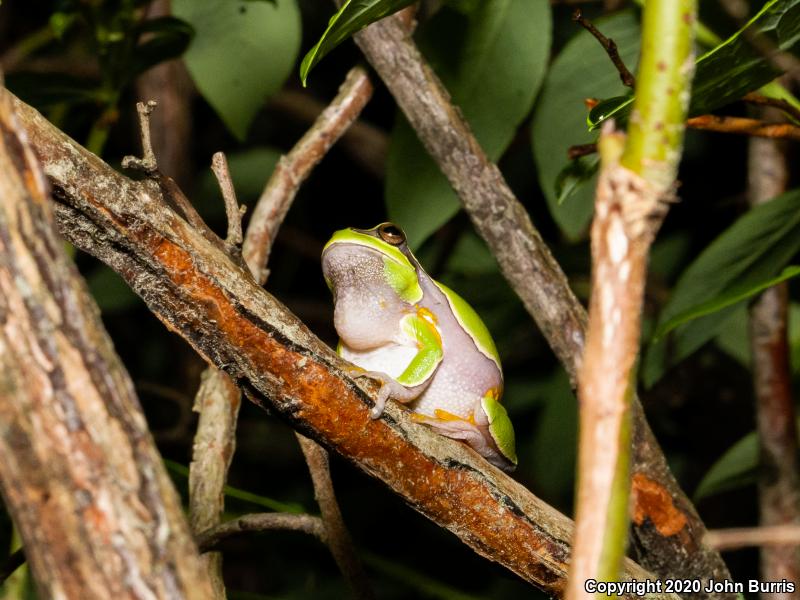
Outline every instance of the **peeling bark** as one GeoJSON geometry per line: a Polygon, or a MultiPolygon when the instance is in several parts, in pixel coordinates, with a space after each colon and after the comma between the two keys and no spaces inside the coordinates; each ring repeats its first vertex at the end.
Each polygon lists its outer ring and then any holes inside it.
{"type": "MultiPolygon", "coordinates": [[[[18,109],[55,190],[56,212],[61,229],[75,245],[101,259],[121,274],[166,326],[186,339],[202,356],[225,371],[263,405],[289,422],[294,428],[340,454],[372,476],[378,478],[414,508],[455,535],[481,555],[496,562],[555,596],[564,589],[572,522],[462,444],[439,435],[412,421],[405,410],[391,402],[381,419],[374,420],[368,415],[377,387],[370,382],[356,383],[345,372],[347,364],[252,279],[251,275],[165,205],[156,187],[121,176],[44,120],[36,111],[18,101],[18,109]]],[[[626,560],[625,577],[641,579],[653,576],[626,560]]]]}
{"type": "Polygon", "coordinates": [[[19,530],[38,590],[42,598],[102,599],[115,598],[209,598],[210,585],[181,511],[181,506],[150,435],[131,382],[102,327],[97,310],[54,231],[54,220],[44,177],[11,111],[10,93],[0,90],[0,311],[0,484],[5,502],[19,530]]]}

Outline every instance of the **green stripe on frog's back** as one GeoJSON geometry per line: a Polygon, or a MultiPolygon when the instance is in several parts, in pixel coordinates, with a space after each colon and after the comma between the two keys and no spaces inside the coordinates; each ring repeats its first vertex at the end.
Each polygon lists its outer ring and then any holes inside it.
{"type": "Polygon", "coordinates": [[[342,243],[359,245],[374,249],[383,256],[384,268],[384,273],[386,280],[402,300],[414,304],[420,301],[423,296],[423,292],[419,284],[415,268],[407,257],[396,247],[389,244],[378,238],[350,229],[343,229],[335,232],[323,248],[323,252],[332,245],[342,243]]]}
{"type": "Polygon", "coordinates": [[[501,368],[499,355],[490,333],[485,325],[473,308],[460,296],[440,282],[433,281],[446,297],[454,315],[464,331],[472,338],[480,352],[493,361],[501,368]]]}

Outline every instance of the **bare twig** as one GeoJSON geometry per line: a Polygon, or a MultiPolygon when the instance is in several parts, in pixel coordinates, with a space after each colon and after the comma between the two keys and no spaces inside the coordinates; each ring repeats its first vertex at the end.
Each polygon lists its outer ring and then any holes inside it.
{"type": "Polygon", "coordinates": [[[136,107],[140,125],[140,130],[143,155],[141,159],[130,155],[123,157],[122,162],[123,169],[135,169],[150,175],[154,174],[158,168],[157,161],[152,149],[150,126],[150,116],[157,104],[153,99],[146,102],[137,102],[136,107]]]}
{"type": "MultiPolygon", "coordinates": [[[[496,165],[489,161],[460,112],[451,103],[448,94],[407,34],[402,21],[388,16],[356,34],[355,40],[392,94],[421,141],[452,185],[479,234],[486,240],[504,275],[524,304],[575,384],[584,344],[586,321],[585,310],[571,290],[565,275],[531,221],[530,216],[511,190],[496,165]]],[[[647,474],[655,486],[673,502],[674,509],[686,518],[679,535],[665,536],[646,519],[632,528],[642,560],[649,563],[663,577],[684,578],[713,576],[716,580],[730,578],[729,573],[719,554],[701,544],[704,526],[693,506],[671,474],[665,458],[647,423],[637,398],[633,405],[636,468],[647,474]]]]}
{"type": "Polygon", "coordinates": [[[243,248],[243,257],[259,282],[265,280],[267,275],[266,266],[274,237],[300,186],[316,165],[336,141],[357,118],[372,95],[373,87],[365,70],[361,67],[354,67],[349,72],[336,97],[317,119],[314,124],[288,154],[280,159],[253,212],[243,248]]]}
{"type": "MultiPolygon", "coordinates": [[[[757,119],[707,114],[688,119],[685,124],[687,128],[762,138],[783,139],[800,141],[800,127],[787,123],[768,123],[757,119]]],[[[597,152],[597,143],[592,143],[571,146],[568,150],[568,158],[572,159],[591,154],[597,152]]]]}
{"type": "Polygon", "coordinates": [[[581,9],[579,8],[573,11],[572,20],[579,24],[596,38],[598,42],[602,45],[618,72],[621,80],[624,85],[631,88],[635,87],[635,77],[628,69],[621,57],[620,57],[616,43],[611,39],[602,34],[592,22],[583,17],[581,9]]]}
{"type": "MultiPolygon", "coordinates": [[[[788,308],[788,288],[785,282],[765,291],[750,308],[750,332],[760,451],[759,494],[760,522],[762,526],[800,525],[800,478],[798,471],[797,451],[798,445],[794,404],[791,392],[791,375],[787,334],[788,308]]],[[[752,139],[749,146],[748,193],[751,205],[759,205],[784,192],[789,175],[783,148],[776,140],[752,139]]],[[[761,578],[765,581],[800,581],[800,556],[796,547],[764,547],[761,552],[761,578]]],[[[775,598],[781,597],[787,600],[795,594],[775,594],[775,598]]],[[[774,114],[777,109],[768,109],[774,114]]]]}
{"type": "Polygon", "coordinates": [[[588,143],[584,144],[576,145],[569,147],[567,154],[569,159],[572,160],[585,156],[593,154],[597,152],[597,143],[588,143]]]}
{"type": "Polygon", "coordinates": [[[761,106],[773,107],[779,109],[796,120],[800,122],[800,109],[783,99],[769,97],[755,92],[751,92],[742,97],[743,101],[750,104],[761,106]]]}
{"type": "Polygon", "coordinates": [[[315,442],[298,433],[296,435],[307,463],[315,491],[315,497],[322,513],[322,520],[325,533],[325,539],[334,558],[357,598],[367,599],[375,597],[367,578],[361,562],[356,555],[352,540],[343,520],[334,491],[330,473],[328,453],[315,442]]]}
{"type": "Polygon", "coordinates": [[[197,543],[201,552],[209,552],[214,550],[223,540],[242,533],[282,530],[296,531],[312,535],[325,543],[325,529],[322,521],[319,517],[303,514],[277,513],[252,513],[218,525],[197,535],[197,543]]]}
{"type": "Polygon", "coordinates": [[[227,233],[225,241],[229,248],[236,247],[243,243],[241,222],[242,216],[246,207],[239,205],[225,155],[221,152],[216,152],[212,158],[212,170],[216,178],[223,196],[227,218],[227,233]]]}
{"type": "Polygon", "coordinates": [[[687,119],[686,126],[695,129],[737,134],[756,137],[779,138],[800,141],[800,127],[787,123],[768,123],[755,119],[740,117],[712,115],[708,114],[687,119]]]}
{"type": "MultiPolygon", "coordinates": [[[[705,543],[719,550],[732,550],[754,546],[785,547],[789,550],[797,551],[797,546],[800,546],[800,525],[774,525],[749,528],[738,528],[711,530],[706,533],[705,543]]],[[[794,579],[789,581],[798,581],[794,579]]]]}
{"type": "MultiPolygon", "coordinates": [[[[192,459],[189,470],[189,505],[190,525],[195,535],[219,525],[224,511],[224,488],[235,449],[236,422],[242,397],[238,388],[225,373],[209,366],[203,373],[200,387],[196,395],[194,409],[200,416],[193,444],[192,459]]],[[[225,590],[222,575],[222,556],[217,553],[206,554],[203,558],[210,575],[215,592],[215,598],[225,599],[225,590]]]]}
{"type": "MultiPolygon", "coordinates": [[[[352,123],[342,136],[338,144],[348,155],[366,171],[376,178],[381,179],[385,176],[385,165],[388,153],[389,137],[383,129],[377,127],[362,119],[358,119],[352,123]]],[[[313,123],[328,106],[312,96],[306,91],[286,89],[273,96],[267,108],[284,113],[305,123],[313,123]]]]}

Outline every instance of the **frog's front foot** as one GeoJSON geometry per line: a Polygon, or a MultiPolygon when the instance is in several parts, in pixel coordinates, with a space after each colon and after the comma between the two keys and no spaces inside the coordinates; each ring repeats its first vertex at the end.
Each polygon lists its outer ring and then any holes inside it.
{"type": "Polygon", "coordinates": [[[381,387],[380,388],[374,405],[370,412],[370,416],[373,420],[379,418],[384,411],[386,403],[390,397],[400,402],[404,403],[413,400],[416,396],[405,386],[387,374],[379,371],[366,371],[358,367],[348,369],[348,374],[354,378],[369,378],[379,382],[381,387]]]}

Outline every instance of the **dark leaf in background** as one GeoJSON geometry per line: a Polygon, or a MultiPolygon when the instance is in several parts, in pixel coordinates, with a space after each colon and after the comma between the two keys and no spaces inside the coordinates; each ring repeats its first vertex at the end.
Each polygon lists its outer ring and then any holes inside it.
{"type": "Polygon", "coordinates": [[[720,309],[678,326],[666,337],[649,345],[642,366],[642,375],[647,388],[656,382],[668,368],[681,360],[715,337],[737,307],[727,302],[744,290],[756,288],[777,275],[789,263],[800,248],[800,190],[793,190],[751,209],[711,243],[683,273],[659,317],[658,331],[663,330],[667,325],[702,308],[718,304],[720,309]]]}
{"type": "Polygon", "coordinates": [[[186,22],[178,18],[166,16],[144,21],[138,29],[140,34],[150,34],[143,43],[139,44],[134,55],[134,62],[132,66],[132,76],[136,76],[153,66],[167,60],[180,56],[187,48],[194,34],[193,28],[186,22]]]}
{"type": "Polygon", "coordinates": [[[348,38],[370,24],[396,12],[412,4],[416,0],[346,0],[340,9],[331,18],[327,28],[315,46],[310,49],[303,59],[300,68],[300,76],[303,86],[305,86],[309,72],[323,57],[348,38]]]}

